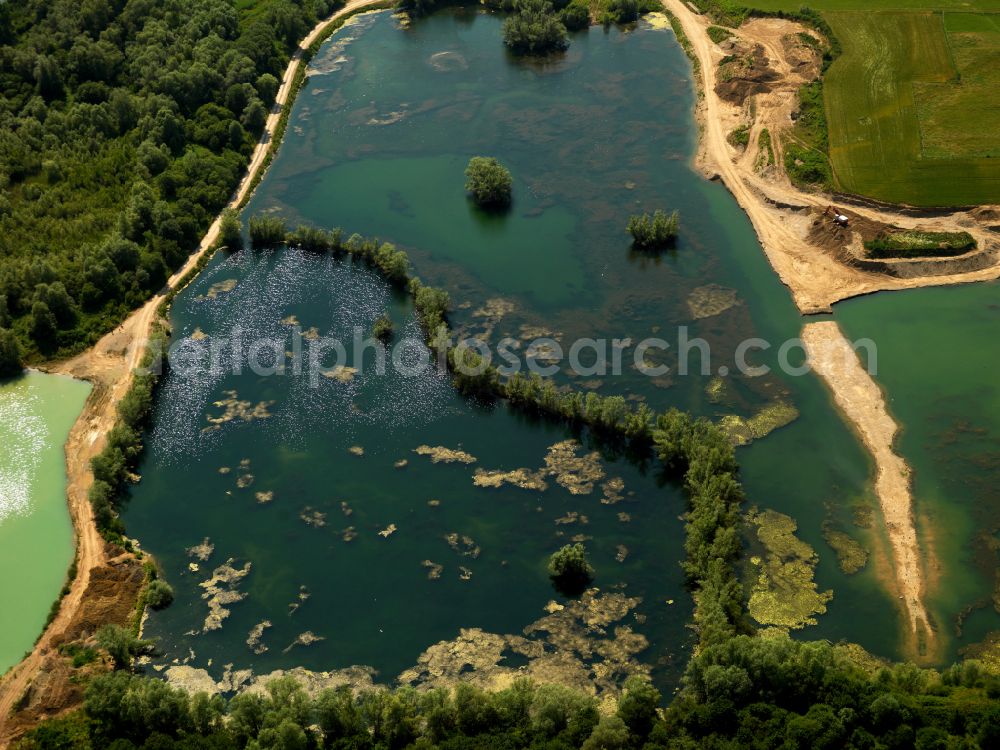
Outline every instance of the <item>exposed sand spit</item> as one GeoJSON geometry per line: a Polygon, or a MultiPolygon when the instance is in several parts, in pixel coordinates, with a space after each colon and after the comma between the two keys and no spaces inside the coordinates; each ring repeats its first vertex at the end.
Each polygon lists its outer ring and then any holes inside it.
{"type": "Polygon", "coordinates": [[[830,388],[838,407],[860,435],[876,463],[876,489],[892,552],[896,585],[916,641],[928,643],[934,636],[923,600],[925,589],[923,565],[915,528],[909,466],[892,448],[899,428],[888,410],[879,386],[863,367],[856,353],[835,322],[825,321],[805,325],[802,334],[811,365],[830,388]]]}

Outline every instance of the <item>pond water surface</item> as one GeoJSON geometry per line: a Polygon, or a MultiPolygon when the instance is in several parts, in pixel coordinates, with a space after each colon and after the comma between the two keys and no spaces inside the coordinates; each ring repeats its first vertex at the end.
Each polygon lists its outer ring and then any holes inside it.
{"type": "Polygon", "coordinates": [[[73,554],[72,528],[66,502],[64,444],[90,390],[89,384],[66,377],[30,371],[14,379],[0,380],[0,675],[18,662],[33,645],[65,579],[73,554]]]}
{"type": "MultiPolygon", "coordinates": [[[[773,345],[750,359],[775,368],[781,342],[797,336],[803,321],[767,263],[748,221],[725,189],[694,174],[689,164],[696,137],[689,63],[670,32],[643,24],[634,31],[595,28],[574,36],[566,57],[539,65],[510,59],[500,41],[500,18],[460,10],[440,13],[402,30],[388,13],[365,15],[332,38],[312,63],[308,82],[294,105],[285,142],[244,215],[276,211],[291,221],[377,236],[406,248],[417,275],[451,292],[454,327],[494,344],[506,334],[523,343],[542,333],[567,345],[579,337],[662,338],[672,344],[660,360],[676,369],[678,337],[703,338],[712,350],[706,374],[649,378],[626,364],[621,375],[557,373],[557,382],[643,401],[656,410],[677,406],[711,418],[752,415],[771,404],[793,404],[802,416],[738,452],[750,504],[791,514],[818,555],[817,584],[835,594],[818,624],[797,634],[856,641],[885,656],[897,655],[898,613],[868,567],[851,577],[842,573],[821,529],[826,522],[868,544],[881,530],[854,525],[857,508],[874,508],[867,455],[833,408],[828,394],[815,377],[728,375],[721,389],[709,388],[722,367],[733,369],[739,342],[759,336],[773,345]],[[498,156],[514,173],[515,203],[507,215],[487,215],[470,206],[463,189],[465,163],[476,154],[498,156]],[[624,228],[630,213],[678,208],[682,227],[677,249],[654,258],[631,251],[624,228]]],[[[574,494],[549,473],[546,490],[474,485],[476,469],[540,469],[567,431],[460,398],[440,375],[318,377],[174,371],[164,380],[141,482],[125,515],[126,526],[159,560],[178,594],[173,607],[150,618],[146,633],[161,639],[162,662],[207,667],[217,679],[226,663],[260,672],[302,664],[317,670],[371,664],[388,680],[414,664],[421,651],[470,627],[515,635],[542,616],[555,595],[545,575],[546,556],[574,536],[585,540],[597,571],[595,586],[642,600],[620,623],[649,641],[638,655],[665,688],[674,685],[688,655],[690,599],[682,587],[682,494],[648,468],[605,454],[592,490],[574,494]],[[211,593],[203,584],[230,557],[237,571],[250,564],[221,628],[204,631],[211,593]],[[412,451],[422,444],[464,450],[476,463],[436,463],[412,451]],[[253,627],[267,621],[264,653],[245,643],[253,627]],[[624,481],[622,500],[609,500],[601,485],[611,477],[624,481]],[[185,551],[207,538],[215,549],[206,561],[185,551]],[[306,631],[326,640],[284,650],[306,631]]],[[[347,339],[388,310],[401,332],[417,333],[409,303],[364,269],[291,250],[218,256],[172,308],[176,339],[191,341],[192,358],[214,343],[279,339],[278,351],[288,349],[293,326],[347,339]]]]}

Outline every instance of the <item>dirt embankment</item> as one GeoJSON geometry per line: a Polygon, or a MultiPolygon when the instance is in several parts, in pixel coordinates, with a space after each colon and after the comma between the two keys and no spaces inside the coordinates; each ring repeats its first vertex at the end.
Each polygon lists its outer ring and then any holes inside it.
{"type": "MultiPolygon", "coordinates": [[[[87,493],[93,481],[89,460],[102,450],[117,417],[116,406],[131,385],[133,373],[143,355],[164,294],[175,287],[217,241],[221,221],[217,217],[186,264],[169,279],[164,289],[86,352],[67,361],[49,366],[49,370],[88,380],[95,386],[66,443],[67,499],[76,537],[76,561],[78,573],[56,616],[27,657],[0,680],[0,748],[7,747],[13,739],[40,719],[58,714],[79,704],[80,690],[67,681],[73,667],[59,654],[59,646],[70,641],[87,638],[104,622],[127,623],[142,585],[142,567],[134,557],[106,545],[97,530],[87,493]]],[[[246,172],[229,205],[236,207],[246,199],[258,173],[263,168],[283,108],[287,103],[305,51],[330,24],[361,9],[380,4],[381,0],[352,0],[330,17],[316,26],[302,42],[286,68],[276,100],[246,172]]]]}
{"type": "MultiPolygon", "coordinates": [[[[797,106],[796,93],[799,87],[819,75],[819,55],[799,35],[816,33],[788,20],[770,18],[750,20],[734,32],[734,36],[717,46],[708,36],[709,19],[693,12],[682,0],[664,0],[664,5],[678,18],[700,63],[700,87],[704,94],[698,105],[698,116],[703,129],[696,163],[707,176],[722,180],[748,215],[771,264],[803,313],[828,312],[834,302],[877,291],[987,280],[1000,277],[1000,260],[993,257],[985,268],[903,277],[845,264],[838,249],[816,244],[810,239],[812,209],[824,210],[837,202],[829,195],[801,190],[790,184],[782,168],[782,137],[791,127],[797,106]],[[744,83],[735,85],[743,100],[736,103],[721,98],[717,92],[728,93],[726,82],[720,80],[719,63],[730,57],[745,61],[734,68],[732,60],[723,76],[744,75],[744,83]],[[760,137],[765,128],[769,133],[774,164],[768,168],[766,154],[762,160],[760,137]],[[750,130],[746,147],[731,144],[726,136],[743,126],[750,130]]],[[[912,210],[855,205],[852,212],[874,222],[909,229],[920,226],[931,231],[969,231],[983,247],[993,240],[994,211],[920,212],[912,210]]],[[[852,233],[846,244],[856,241],[852,233]]]]}

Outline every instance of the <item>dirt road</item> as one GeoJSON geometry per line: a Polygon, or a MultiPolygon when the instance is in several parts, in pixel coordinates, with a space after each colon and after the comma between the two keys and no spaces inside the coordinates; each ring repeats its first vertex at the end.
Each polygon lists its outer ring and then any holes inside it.
{"type": "MultiPolygon", "coordinates": [[[[165,288],[127,318],[123,324],[100,340],[92,349],[72,359],[53,366],[50,370],[90,381],[95,386],[66,443],[67,499],[76,538],[78,573],[55,618],[29,655],[0,680],[0,747],[3,743],[5,723],[38,672],[46,655],[77,613],[89,584],[92,570],[108,560],[104,542],[97,530],[87,493],[93,481],[89,460],[103,449],[107,435],[116,421],[116,406],[131,385],[133,372],[142,358],[163,297],[191,270],[218,238],[221,218],[217,217],[204,236],[198,248],[181,268],[169,279],[165,288]]],[[[267,119],[264,132],[254,151],[248,168],[229,205],[236,208],[246,198],[257,174],[262,168],[305,51],[330,24],[360,9],[378,4],[383,0],[352,0],[332,16],[316,26],[302,42],[286,68],[273,108],[267,119]]]]}

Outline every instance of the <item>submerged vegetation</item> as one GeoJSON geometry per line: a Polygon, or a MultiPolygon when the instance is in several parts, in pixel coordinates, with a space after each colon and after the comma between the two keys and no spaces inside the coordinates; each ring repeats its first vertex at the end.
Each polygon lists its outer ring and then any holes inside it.
{"type": "Polygon", "coordinates": [[[483,207],[502,208],[510,205],[512,196],[512,175],[496,158],[479,156],[471,158],[465,171],[466,180],[465,188],[471,195],[476,204],[483,207]]]}
{"type": "Polygon", "coordinates": [[[627,231],[632,235],[634,247],[645,250],[655,250],[673,246],[676,241],[679,222],[679,215],[677,211],[667,214],[664,210],[657,209],[652,216],[648,214],[636,215],[631,216],[627,225],[627,231]]]}

